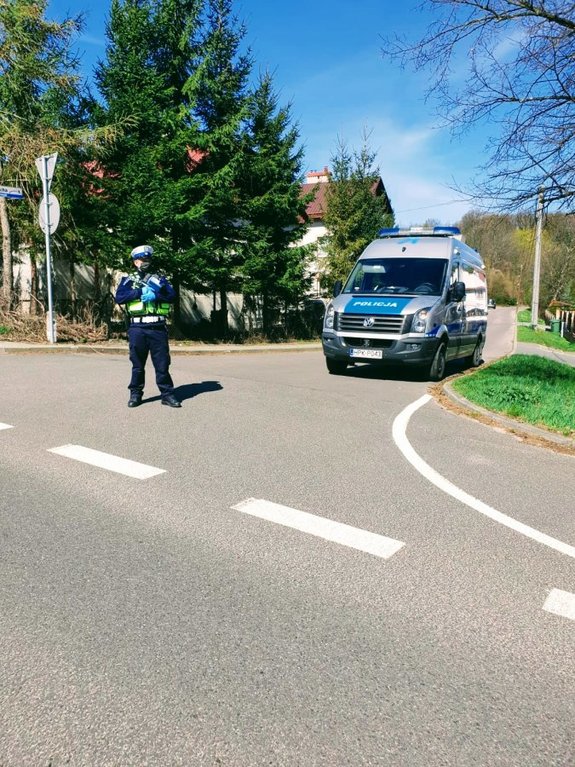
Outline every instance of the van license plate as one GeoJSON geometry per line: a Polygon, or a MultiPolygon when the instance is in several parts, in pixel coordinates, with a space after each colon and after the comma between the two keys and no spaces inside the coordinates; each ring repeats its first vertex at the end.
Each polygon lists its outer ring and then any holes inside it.
{"type": "Polygon", "coordinates": [[[374,359],[382,359],[383,353],[381,349],[374,349],[352,348],[350,351],[350,356],[355,358],[374,359]]]}

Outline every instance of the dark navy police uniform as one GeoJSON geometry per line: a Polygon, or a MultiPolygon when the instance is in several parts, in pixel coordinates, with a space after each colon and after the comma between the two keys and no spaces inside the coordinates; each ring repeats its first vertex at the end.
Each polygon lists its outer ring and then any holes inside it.
{"type": "Polygon", "coordinates": [[[132,251],[132,258],[136,260],[141,259],[141,265],[148,268],[139,268],[135,274],[122,278],[115,295],[115,301],[126,308],[129,324],[128,328],[129,356],[133,367],[129,386],[130,394],[129,407],[135,407],[141,404],[145,381],[145,366],[149,354],[153,363],[157,385],[161,395],[162,403],[174,407],[180,407],[180,403],[174,395],[174,385],[169,371],[170,359],[167,323],[167,317],[175,298],[175,291],[165,277],[150,272],[150,261],[152,249],[148,246],[141,246],[132,251]]]}

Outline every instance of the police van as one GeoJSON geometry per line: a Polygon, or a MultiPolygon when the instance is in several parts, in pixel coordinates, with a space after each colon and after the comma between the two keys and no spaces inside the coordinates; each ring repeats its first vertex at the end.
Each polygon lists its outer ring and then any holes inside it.
{"type": "Polygon", "coordinates": [[[430,228],[382,229],[377,240],[370,243],[358,259],[345,284],[338,281],[334,287],[334,296],[326,308],[322,333],[322,344],[328,371],[332,374],[343,374],[348,366],[363,363],[381,365],[398,363],[421,368],[431,380],[438,381],[445,376],[446,361],[464,358],[474,367],[481,363],[487,325],[487,292],[485,267],[479,254],[464,243],[458,227],[436,227],[430,228]]]}

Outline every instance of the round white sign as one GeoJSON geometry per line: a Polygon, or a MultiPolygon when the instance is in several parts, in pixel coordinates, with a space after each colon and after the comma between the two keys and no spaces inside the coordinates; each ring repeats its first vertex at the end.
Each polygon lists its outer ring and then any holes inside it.
{"type": "MultiPolygon", "coordinates": [[[[60,217],[60,205],[58,199],[54,194],[50,193],[48,196],[49,214],[49,219],[50,223],[49,232],[51,234],[55,232],[59,223],[60,217]]],[[[43,232],[46,233],[46,199],[43,197],[40,203],[39,212],[39,224],[43,232]]]]}

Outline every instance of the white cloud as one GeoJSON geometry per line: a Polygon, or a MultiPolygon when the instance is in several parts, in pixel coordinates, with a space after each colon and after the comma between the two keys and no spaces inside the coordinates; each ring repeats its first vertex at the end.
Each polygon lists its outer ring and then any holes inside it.
{"type": "Polygon", "coordinates": [[[79,42],[83,44],[96,46],[97,47],[105,48],[106,42],[104,38],[87,35],[83,35],[79,38],[79,42]]]}
{"type": "Polygon", "coordinates": [[[521,28],[512,30],[511,34],[507,33],[501,34],[497,42],[493,47],[492,56],[497,61],[502,64],[513,59],[522,45],[528,39],[528,34],[526,30],[521,28]]]}
{"type": "Polygon", "coordinates": [[[455,224],[472,205],[451,187],[450,182],[460,169],[454,168],[446,152],[446,132],[423,125],[408,129],[386,120],[375,128],[372,136],[374,148],[378,146],[378,163],[383,180],[395,211],[398,225],[418,225],[430,218],[446,225],[455,224]]]}
{"type": "Polygon", "coordinates": [[[473,207],[470,202],[459,198],[457,194],[439,181],[435,183],[420,175],[402,171],[385,174],[385,182],[386,188],[396,215],[397,224],[403,226],[421,225],[428,219],[437,220],[440,224],[449,225],[454,225],[473,207]]]}

